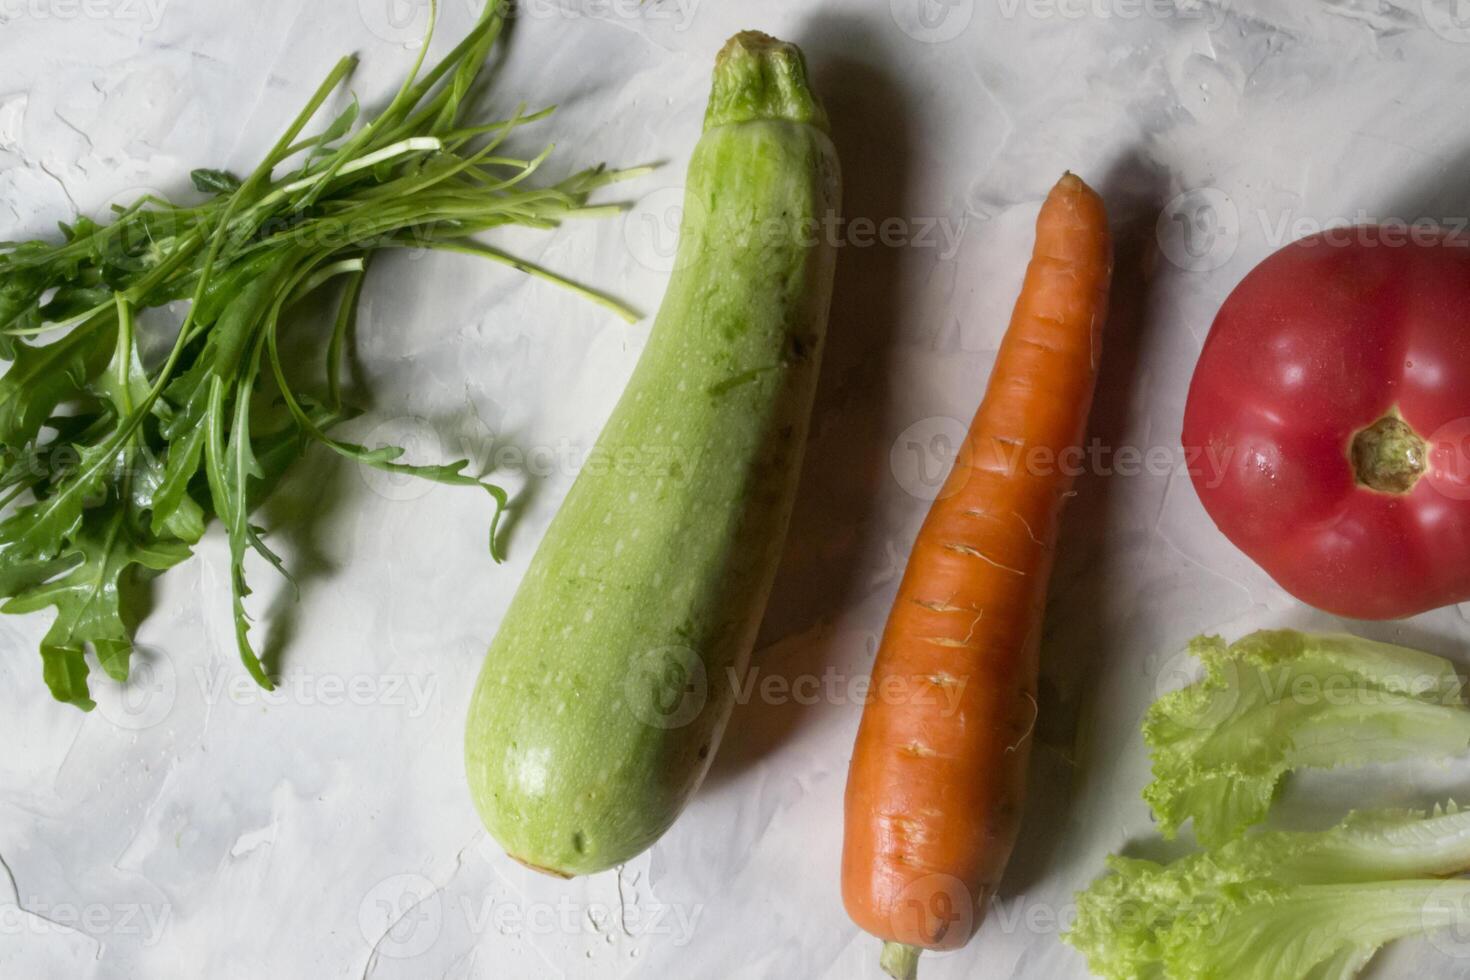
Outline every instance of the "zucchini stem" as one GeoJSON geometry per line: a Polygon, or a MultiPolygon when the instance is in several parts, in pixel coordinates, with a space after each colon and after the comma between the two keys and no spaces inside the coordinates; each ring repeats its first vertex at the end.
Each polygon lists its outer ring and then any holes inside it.
{"type": "Polygon", "coordinates": [[[744,122],[775,120],[809,124],[825,132],[829,130],[826,113],[808,82],[804,56],[798,46],[755,31],[746,31],[733,36],[717,56],[710,99],[704,125],[706,131],[720,126],[744,122]]]}

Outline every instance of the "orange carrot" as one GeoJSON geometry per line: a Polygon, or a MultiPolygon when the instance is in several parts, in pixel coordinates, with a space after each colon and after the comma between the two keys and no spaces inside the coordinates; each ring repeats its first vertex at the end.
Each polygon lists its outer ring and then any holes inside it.
{"type": "Polygon", "coordinates": [[[1038,216],[1034,254],[984,397],[958,459],[919,533],[880,646],[851,764],[845,802],[843,898],[850,917],[862,928],[884,940],[883,966],[894,977],[914,977],[920,949],[948,950],[962,947],[978,927],[1011,852],[1018,827],[1029,748],[1038,710],[1036,695],[1039,639],[1060,511],[1072,481],[1066,458],[1080,446],[1093,393],[1111,272],[1111,250],[1103,203],[1080,179],[1068,172],[1052,190],[1038,216]]]}

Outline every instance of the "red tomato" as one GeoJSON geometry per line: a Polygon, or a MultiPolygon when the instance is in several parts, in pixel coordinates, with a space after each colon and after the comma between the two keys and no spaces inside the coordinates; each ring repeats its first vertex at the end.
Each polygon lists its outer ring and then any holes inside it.
{"type": "Polygon", "coordinates": [[[1470,599],[1470,238],[1405,229],[1367,227],[1330,231],[1295,242],[1267,258],[1244,279],[1222,306],[1204,346],[1189,391],[1182,436],[1194,484],[1206,509],[1222,532],[1298,599],[1334,614],[1363,619],[1397,618],[1470,599]]]}

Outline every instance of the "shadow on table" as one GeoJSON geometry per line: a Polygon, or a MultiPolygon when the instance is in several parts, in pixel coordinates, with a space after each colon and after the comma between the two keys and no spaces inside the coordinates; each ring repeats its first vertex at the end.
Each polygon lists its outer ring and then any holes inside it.
{"type": "Polygon", "coordinates": [[[1376,215],[1370,208],[1369,215],[1383,221],[1393,220],[1412,225],[1418,219],[1430,219],[1440,223],[1460,225],[1460,233],[1470,235],[1470,228],[1463,227],[1470,218],[1470,145],[1466,145],[1448,162],[1437,156],[1419,173],[1406,178],[1401,189],[1387,199],[1387,203],[1376,215]]]}

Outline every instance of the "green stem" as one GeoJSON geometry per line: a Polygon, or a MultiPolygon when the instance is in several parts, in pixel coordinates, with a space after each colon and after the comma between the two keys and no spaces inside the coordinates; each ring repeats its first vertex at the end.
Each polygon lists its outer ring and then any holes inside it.
{"type": "Polygon", "coordinates": [[[341,370],[344,359],[343,354],[348,335],[354,327],[360,294],[365,276],[365,269],[352,275],[343,292],[327,350],[327,384],[329,404],[334,413],[341,413],[343,406],[341,383],[341,370]]]}
{"type": "MultiPolygon", "coordinates": [[[[115,294],[118,325],[117,334],[115,382],[118,390],[118,410],[123,417],[130,417],[134,411],[131,382],[134,353],[134,312],[132,306],[122,294],[115,294]]],[[[137,441],[135,433],[122,444],[123,468],[121,479],[120,499],[125,502],[131,498],[133,468],[132,463],[137,441]]]]}
{"type": "Polygon", "coordinates": [[[384,124],[395,120],[417,100],[409,99],[416,78],[421,70],[437,24],[438,14],[437,0],[429,0],[429,20],[425,37],[411,69],[394,98],[379,117],[366,125],[353,135],[317,179],[315,185],[298,204],[302,209],[315,202],[322,190],[358,152],[370,143],[384,124]]]}
{"type": "Polygon", "coordinates": [[[359,273],[363,271],[364,265],[362,256],[338,261],[316,271],[293,289],[286,302],[287,306],[295,304],[329,280],[339,275],[351,273],[359,273]]]}
{"type": "Polygon", "coordinates": [[[808,83],[805,59],[799,47],[755,31],[746,31],[732,37],[717,57],[704,129],[752,121],[778,120],[809,124],[824,131],[828,128],[826,113],[808,83]]]}
{"type": "Polygon", "coordinates": [[[880,957],[880,965],[885,972],[895,980],[916,980],[918,963],[922,950],[918,947],[890,941],[884,943],[880,957]]]}
{"type": "Polygon", "coordinates": [[[178,269],[186,259],[190,258],[205,241],[204,231],[200,227],[196,227],[180,240],[178,245],[164,261],[123,292],[130,302],[141,302],[146,298],[149,291],[164,281],[178,269]]]}
{"type": "Polygon", "coordinates": [[[124,295],[118,292],[115,297],[118,319],[117,345],[116,352],[116,382],[119,389],[121,401],[119,408],[124,415],[132,413],[133,409],[130,386],[134,339],[134,319],[133,308],[124,295]]]}
{"type": "Polygon", "coordinates": [[[111,301],[107,301],[64,321],[48,322],[32,328],[23,328],[7,329],[2,333],[12,336],[34,336],[75,326],[80,326],[113,309],[115,304],[111,301]]]}
{"type": "Polygon", "coordinates": [[[525,274],[563,287],[591,302],[611,311],[630,324],[638,322],[640,316],[630,308],[607,296],[563,277],[545,268],[514,257],[490,247],[473,242],[438,241],[420,242],[405,241],[401,243],[388,243],[395,247],[422,247],[480,257],[509,266],[525,274]]]}
{"type": "Polygon", "coordinates": [[[341,166],[332,175],[325,172],[299,179],[276,190],[261,200],[252,210],[264,210],[291,195],[323,183],[331,176],[338,177],[346,176],[410,153],[427,152],[437,152],[444,147],[439,139],[431,137],[418,137],[407,139],[367,154],[341,166]]]}

